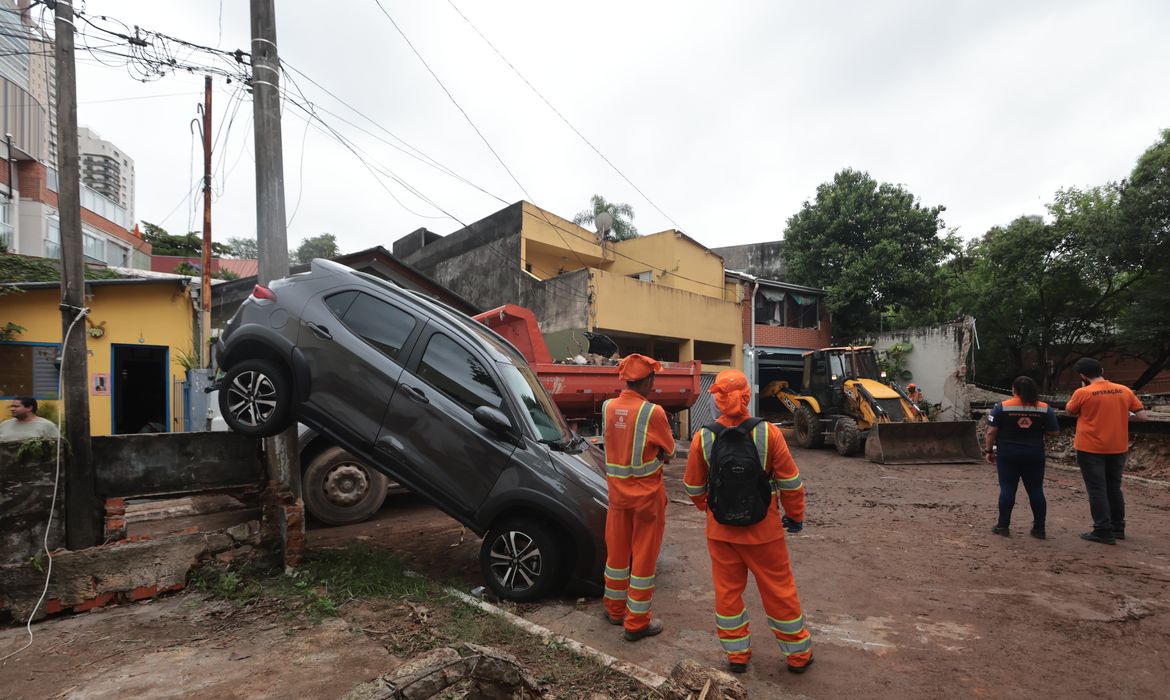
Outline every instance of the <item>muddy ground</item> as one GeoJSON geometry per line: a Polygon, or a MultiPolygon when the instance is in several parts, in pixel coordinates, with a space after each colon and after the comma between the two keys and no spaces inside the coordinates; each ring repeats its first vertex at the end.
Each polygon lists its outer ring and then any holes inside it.
{"type": "MultiPolygon", "coordinates": [[[[1115,547],[1084,543],[1076,535],[1089,527],[1088,506],[1077,471],[1052,465],[1045,484],[1049,502],[1048,541],[1027,537],[1031,517],[1021,488],[1010,540],[992,535],[997,485],[991,465],[887,467],[837,456],[833,451],[795,451],[809,493],[806,531],[789,539],[799,590],[814,638],[816,665],[803,677],[784,673],[781,655],[767,635],[762,608],[754,591],[747,599],[755,633],[753,665],[744,678],[754,697],[989,698],[1164,698],[1170,695],[1170,484],[1127,480],[1128,539],[1115,547]]],[[[190,595],[57,620],[36,626],[38,654],[0,667],[0,687],[5,697],[337,697],[354,684],[384,671],[410,634],[375,634],[391,613],[358,605],[350,618],[298,624],[271,616],[224,615],[221,605],[190,595]],[[157,676],[165,668],[169,685],[147,687],[141,676],[157,676]],[[144,622],[135,621],[136,610],[150,611],[144,622]]],[[[714,632],[709,568],[701,517],[682,496],[680,463],[667,472],[671,498],[654,610],[668,626],[662,636],[632,645],[596,617],[600,601],[554,600],[517,610],[526,617],[585,643],[663,674],[684,657],[717,666],[723,661],[714,632]]],[[[322,548],[360,540],[393,551],[427,576],[467,589],[481,583],[476,561],[479,539],[410,495],[392,498],[376,518],[363,525],[310,531],[309,546],[322,548]]],[[[0,630],[0,652],[7,653],[24,632],[0,630]]]]}

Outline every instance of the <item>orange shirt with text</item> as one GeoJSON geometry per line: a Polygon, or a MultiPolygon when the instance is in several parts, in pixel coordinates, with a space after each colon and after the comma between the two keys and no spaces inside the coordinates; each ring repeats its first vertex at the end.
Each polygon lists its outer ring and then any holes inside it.
{"type": "MultiPolygon", "coordinates": [[[[619,396],[607,403],[604,417],[605,423],[605,444],[606,462],[628,466],[633,463],[634,431],[638,413],[646,399],[636,392],[624,389],[619,396]]],[[[644,504],[652,497],[663,497],[665,493],[662,469],[648,476],[620,478],[607,477],[610,506],[616,508],[634,508],[644,504]]],[[[665,461],[672,456],[675,450],[675,441],[664,409],[660,405],[652,404],[645,445],[639,463],[645,463],[660,457],[665,461]]]]}
{"type": "Polygon", "coordinates": [[[1143,406],[1131,389],[1122,385],[1107,381],[1098,381],[1076,390],[1066,406],[1067,412],[1078,417],[1074,440],[1074,450],[1097,454],[1120,454],[1128,451],[1128,435],[1129,413],[1143,410],[1143,406]]]}

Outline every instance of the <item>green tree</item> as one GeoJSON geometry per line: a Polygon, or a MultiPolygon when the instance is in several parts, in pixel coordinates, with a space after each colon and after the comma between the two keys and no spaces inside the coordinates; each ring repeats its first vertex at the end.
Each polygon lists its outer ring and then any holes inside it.
{"type": "MultiPolygon", "coordinates": [[[[152,245],[152,255],[199,257],[202,253],[202,233],[192,232],[185,235],[171,235],[164,228],[143,220],[143,239],[152,245]]],[[[212,242],[212,254],[217,256],[230,253],[230,248],[224,244],[212,242]]]]}
{"type": "Polygon", "coordinates": [[[290,252],[290,257],[296,263],[308,263],[317,258],[331,259],[339,255],[339,249],[334,234],[324,233],[317,236],[305,238],[296,249],[290,252]]]}
{"type": "Polygon", "coordinates": [[[1159,140],[1143,153],[1130,176],[1121,189],[1121,213],[1129,234],[1124,244],[1128,254],[1145,273],[1144,278],[1134,282],[1132,302],[1124,306],[1118,318],[1118,341],[1126,355],[1144,362],[1147,366],[1132,387],[1139,390],[1170,365],[1170,248],[1170,129],[1162,131],[1159,140]]]}
{"type": "Polygon", "coordinates": [[[255,238],[235,237],[227,239],[227,246],[231,251],[226,255],[233,258],[254,260],[258,258],[258,243],[255,238]]]}
{"type": "Polygon", "coordinates": [[[573,217],[572,222],[578,225],[588,227],[594,224],[596,216],[603,212],[608,212],[612,218],[612,223],[609,229],[605,233],[605,239],[611,241],[619,241],[631,239],[639,236],[637,229],[632,223],[635,216],[633,208],[629,204],[610,202],[600,195],[596,194],[591,197],[591,208],[580,212],[573,217]]]}
{"type": "Polygon", "coordinates": [[[865,172],[847,169],[836,174],[832,181],[819,186],[814,201],[806,201],[799,212],[789,218],[784,236],[784,256],[794,282],[828,289],[828,308],[833,314],[833,333],[841,339],[863,338],[878,332],[883,312],[895,316],[905,308],[920,305],[933,289],[942,259],[959,251],[955,234],[940,235],[943,225],[940,215],[946,207],[923,207],[912,194],[900,186],[875,181],[865,172]]]}

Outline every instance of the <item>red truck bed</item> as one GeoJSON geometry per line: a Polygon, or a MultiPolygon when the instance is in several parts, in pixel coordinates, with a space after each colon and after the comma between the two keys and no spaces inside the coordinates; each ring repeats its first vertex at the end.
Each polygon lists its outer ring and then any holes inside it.
{"type": "MultiPolygon", "coordinates": [[[[555,363],[544,340],[533,311],[516,305],[506,305],[483,313],[474,317],[513,343],[529,363],[565,417],[571,420],[596,418],[600,412],[602,401],[616,397],[627,385],[618,378],[618,367],[611,365],[584,365],[555,363]]],[[[696,400],[700,385],[701,363],[694,361],[682,363],[663,363],[663,370],[656,374],[654,394],[650,399],[672,413],[689,408],[696,400]]]]}

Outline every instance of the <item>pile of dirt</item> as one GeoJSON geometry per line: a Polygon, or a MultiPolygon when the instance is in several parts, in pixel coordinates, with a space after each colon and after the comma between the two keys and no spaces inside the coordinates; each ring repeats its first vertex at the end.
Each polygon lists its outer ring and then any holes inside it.
{"type": "MultiPolygon", "coordinates": [[[[1170,481],[1170,435],[1150,433],[1131,434],[1129,454],[1126,461],[1125,473],[1150,479],[1170,481]]],[[[1063,430],[1060,436],[1048,440],[1047,445],[1049,459],[1069,464],[1076,464],[1076,452],[1073,446],[1074,432],[1071,428],[1063,430]]]]}

